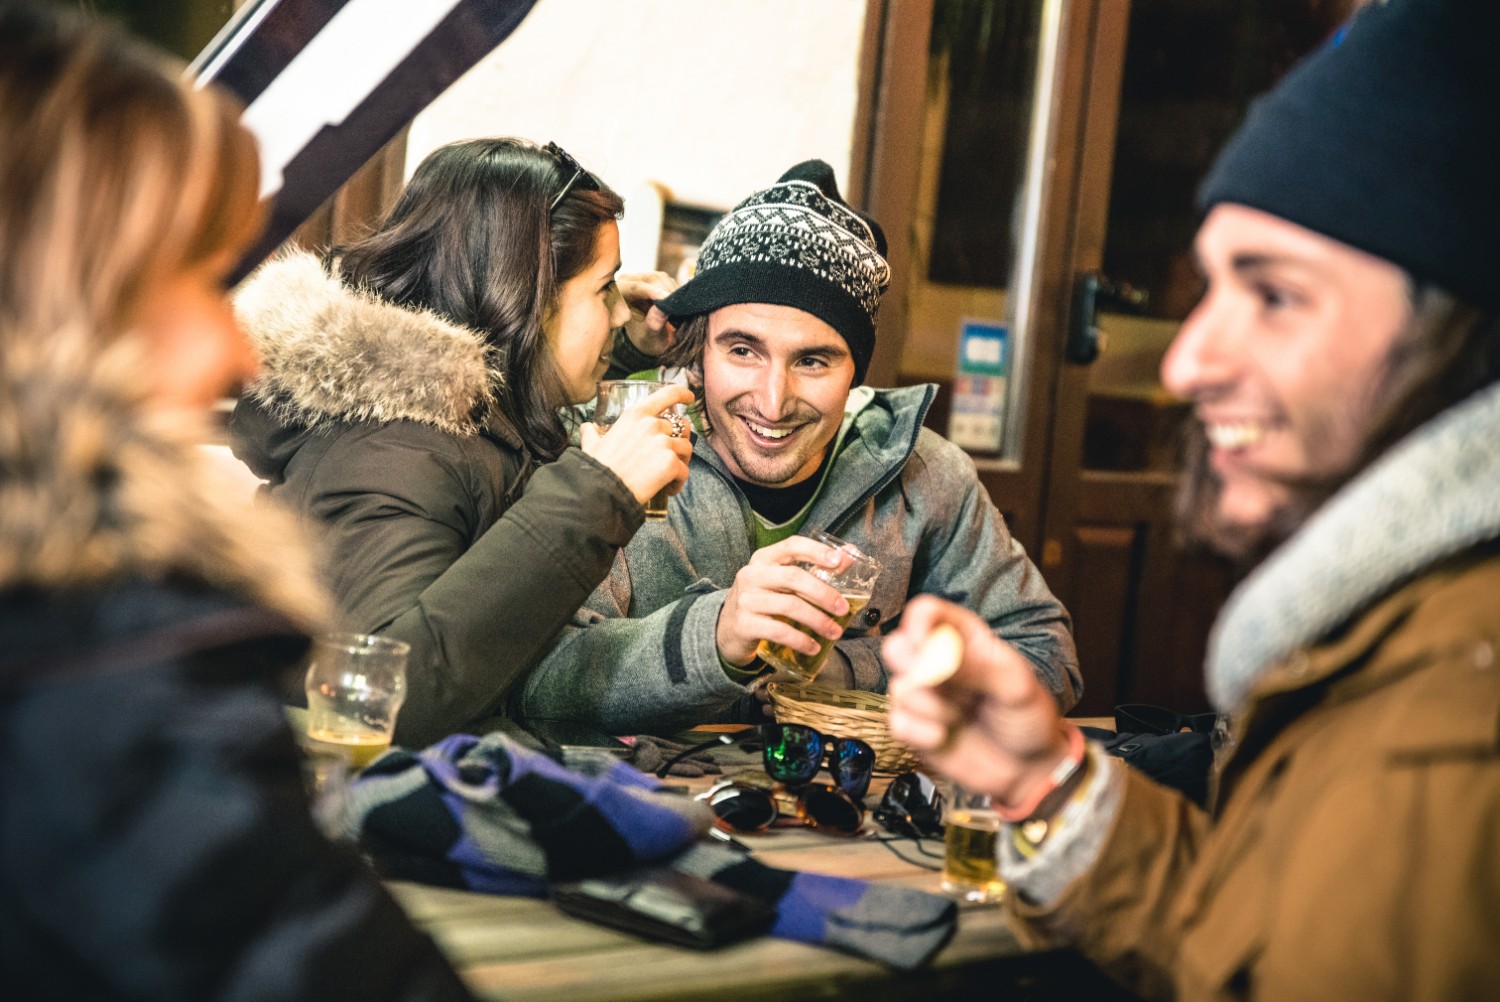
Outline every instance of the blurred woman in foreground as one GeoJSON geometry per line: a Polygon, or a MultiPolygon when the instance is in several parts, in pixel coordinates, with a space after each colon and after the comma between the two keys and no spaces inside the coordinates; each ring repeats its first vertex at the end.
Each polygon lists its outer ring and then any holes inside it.
{"type": "Polygon", "coordinates": [[[228,99],[196,89],[113,33],[9,0],[0,0],[0,889],[0,984],[14,998],[464,998],[465,992],[431,943],[417,933],[359,860],[323,841],[309,819],[296,748],[273,685],[297,661],[327,612],[293,523],[272,511],[250,511],[222,496],[192,444],[205,405],[253,370],[253,360],[225,304],[223,278],[259,226],[255,148],[228,99]]]}

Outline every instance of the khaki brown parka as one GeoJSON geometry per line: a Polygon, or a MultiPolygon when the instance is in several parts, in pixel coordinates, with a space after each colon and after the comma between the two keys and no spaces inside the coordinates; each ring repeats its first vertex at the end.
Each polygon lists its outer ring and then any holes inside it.
{"type": "Polygon", "coordinates": [[[1500,999],[1500,545],[1493,543],[1438,565],[1386,596],[1325,642],[1301,649],[1259,678],[1222,774],[1212,817],[1137,774],[1128,775],[1121,808],[1099,861],[1046,910],[1013,897],[1008,906],[1027,943],[1073,943],[1113,976],[1147,997],[1191,999],[1458,1000],[1500,999]]]}

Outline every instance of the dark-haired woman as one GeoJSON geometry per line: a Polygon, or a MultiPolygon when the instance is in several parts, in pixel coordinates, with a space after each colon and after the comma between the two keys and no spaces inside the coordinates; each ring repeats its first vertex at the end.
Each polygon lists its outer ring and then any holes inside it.
{"type": "Polygon", "coordinates": [[[571,446],[560,408],[590,400],[630,309],[618,285],[620,198],[558,148],[514,139],[480,139],[443,146],[424,159],[388,217],[372,235],[323,257],[298,252],[264,266],[236,296],[236,310],[262,357],[262,370],[230,420],[232,447],[278,498],[320,523],[331,582],[347,627],[402,639],[412,644],[408,696],[398,719],[396,741],[417,746],[503,713],[507,693],[606,574],[615,554],[643,522],[643,501],[686,478],[690,443],[660,412],[690,399],[684,388],[662,390],[581,448],[571,446]]]}

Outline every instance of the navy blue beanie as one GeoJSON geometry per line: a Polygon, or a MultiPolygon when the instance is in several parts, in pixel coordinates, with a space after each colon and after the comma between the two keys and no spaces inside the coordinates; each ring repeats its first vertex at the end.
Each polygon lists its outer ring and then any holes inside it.
{"type": "Polygon", "coordinates": [[[808,160],[789,169],[772,186],[747,197],[717,223],[700,250],[694,277],[657,305],[676,323],[736,303],[763,303],[793,307],[817,316],[835,329],[847,343],[856,368],[855,385],[862,383],[873,353],[878,303],[890,280],[884,233],[874,220],[847,205],[839,193],[832,167],[822,160],[808,160]]]}
{"type": "Polygon", "coordinates": [[[1254,103],[1246,120],[1224,148],[1197,194],[1201,210],[1226,201],[1260,209],[1388,261],[1479,306],[1500,306],[1497,247],[1500,231],[1500,0],[1371,0],[1330,41],[1295,67],[1275,88],[1254,103]]]}

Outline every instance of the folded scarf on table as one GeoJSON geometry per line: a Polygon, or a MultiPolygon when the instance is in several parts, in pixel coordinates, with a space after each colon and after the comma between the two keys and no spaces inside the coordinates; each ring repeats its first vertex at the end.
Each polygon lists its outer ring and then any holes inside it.
{"type": "Polygon", "coordinates": [[[659,790],[660,782],[626,764],[603,756],[572,769],[496,733],[483,738],[457,734],[419,753],[396,749],[383,756],[349,786],[351,822],[361,843],[387,877],[493,893],[544,896],[550,884],[618,873],[646,863],[663,864],[761,898],[778,910],[770,935],[832,947],[906,970],[921,965],[946,943],[956,926],[957,906],[941,896],[895,886],[768,867],[727,846],[697,843],[714,819],[704,804],[659,790]]]}

